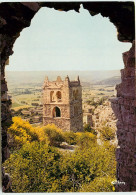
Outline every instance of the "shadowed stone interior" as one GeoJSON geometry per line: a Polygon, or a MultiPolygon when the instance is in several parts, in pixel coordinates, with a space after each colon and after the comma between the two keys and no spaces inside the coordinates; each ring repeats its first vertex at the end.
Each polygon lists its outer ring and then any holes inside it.
{"type": "MultiPolygon", "coordinates": [[[[8,97],[7,92],[7,83],[5,79],[5,66],[8,62],[9,56],[13,54],[13,45],[16,39],[20,36],[20,32],[25,28],[30,26],[31,20],[41,7],[46,7],[53,8],[57,10],[64,11],[74,10],[79,13],[81,3],[82,3],[83,7],[88,10],[91,16],[90,17],[100,13],[104,17],[108,17],[112,23],[116,26],[118,34],[117,35],[118,40],[124,42],[133,42],[132,48],[127,52],[123,53],[123,59],[125,67],[121,72],[121,84],[116,86],[117,92],[117,96],[112,102],[112,106],[118,120],[117,125],[117,134],[119,145],[117,149],[116,155],[117,163],[117,180],[125,182],[125,185],[116,185],[116,191],[136,191],[136,87],[135,64],[135,49],[134,45],[135,35],[134,2],[66,2],[44,2],[40,3],[38,2],[30,3],[20,2],[18,3],[0,3],[0,41],[1,63],[1,104],[2,132],[1,130],[2,138],[2,162],[4,162],[9,156],[8,146],[7,129],[12,122],[12,118],[10,110],[11,101],[8,97]]],[[[5,174],[3,169],[2,171],[3,187],[3,192],[11,192],[10,181],[8,174],[5,174]]]]}

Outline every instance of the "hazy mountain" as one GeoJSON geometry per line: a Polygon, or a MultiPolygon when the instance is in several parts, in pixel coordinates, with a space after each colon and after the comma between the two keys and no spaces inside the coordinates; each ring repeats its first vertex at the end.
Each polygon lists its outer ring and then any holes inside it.
{"type": "Polygon", "coordinates": [[[56,80],[57,76],[61,76],[62,80],[63,79],[68,75],[70,78],[70,80],[74,80],[79,75],[81,82],[85,82],[94,83],[107,79],[111,77],[120,77],[120,71],[118,70],[110,70],[108,71],[7,71],[6,74],[6,79],[8,83],[8,84],[19,83],[17,84],[34,83],[43,83],[46,76],[48,76],[49,80],[56,80]]]}
{"type": "Polygon", "coordinates": [[[96,84],[99,85],[115,85],[121,83],[121,79],[120,76],[115,76],[110,78],[94,83],[96,84]]]}

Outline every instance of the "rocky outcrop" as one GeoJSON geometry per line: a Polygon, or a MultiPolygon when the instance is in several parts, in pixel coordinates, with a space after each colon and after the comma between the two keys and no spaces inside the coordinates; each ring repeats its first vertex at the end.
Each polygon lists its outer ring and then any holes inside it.
{"type": "Polygon", "coordinates": [[[92,116],[93,122],[95,129],[96,129],[102,125],[103,123],[107,126],[112,127],[110,128],[116,129],[116,118],[114,113],[111,107],[111,103],[108,101],[106,101],[102,104],[104,105],[99,105],[94,111],[93,115],[92,116]]]}
{"type": "Polygon", "coordinates": [[[118,120],[117,123],[117,135],[119,148],[118,146],[116,154],[117,162],[117,180],[119,180],[117,187],[116,185],[117,191],[136,191],[136,91],[135,58],[135,42],[133,42],[132,48],[127,52],[123,53],[123,59],[125,67],[121,72],[121,77],[122,81],[121,84],[117,85],[116,90],[117,88],[117,98],[112,100],[112,107],[115,113],[118,120]],[[119,184],[119,182],[125,182],[125,186],[124,184],[119,184]]]}

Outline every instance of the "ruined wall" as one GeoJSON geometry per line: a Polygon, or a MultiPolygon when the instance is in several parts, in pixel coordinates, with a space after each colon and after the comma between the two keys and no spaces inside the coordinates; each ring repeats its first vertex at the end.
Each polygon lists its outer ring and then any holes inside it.
{"type": "MultiPolygon", "coordinates": [[[[82,3],[84,8],[88,10],[91,15],[94,16],[100,13],[104,17],[108,17],[111,22],[116,26],[118,34],[117,35],[118,40],[124,42],[132,42],[135,38],[135,23],[134,6],[134,2],[68,2],[57,2],[27,3],[0,3],[0,44],[1,66],[1,78],[2,102],[2,106],[1,110],[2,116],[2,144],[3,148],[2,155],[2,160],[5,161],[8,157],[8,153],[7,130],[8,126],[11,122],[11,118],[10,107],[11,102],[6,95],[7,91],[7,84],[5,80],[5,74],[4,74],[6,62],[8,60],[9,56],[13,54],[13,45],[16,39],[20,36],[20,32],[25,28],[30,26],[31,20],[41,7],[49,7],[53,8],[57,10],[62,10],[66,11],[73,10],[79,12],[80,4],[82,3]]],[[[136,190],[135,182],[136,180],[135,166],[134,163],[136,162],[135,157],[135,150],[134,146],[129,139],[134,143],[134,134],[136,133],[135,122],[135,97],[134,91],[136,86],[134,80],[135,79],[134,66],[129,68],[128,64],[132,64],[132,60],[134,63],[134,58],[132,58],[131,52],[124,54],[124,59],[127,59],[125,63],[125,68],[122,72],[123,79],[122,80],[122,84],[117,88],[118,94],[118,98],[113,102],[113,106],[119,121],[117,125],[118,131],[118,137],[119,141],[120,149],[117,149],[117,159],[118,163],[117,168],[117,180],[126,180],[126,185],[122,187],[117,188],[117,190],[124,191],[132,191],[136,190]],[[127,96],[128,92],[132,95],[127,96]],[[127,85],[127,91],[124,90],[127,85]],[[130,76],[132,72],[134,76],[130,76]],[[125,115],[127,119],[125,123],[125,115]],[[125,168],[123,170],[123,164],[125,168]],[[128,57],[129,54],[131,57],[128,57]],[[124,136],[127,135],[128,137],[124,136]]],[[[3,191],[11,191],[10,187],[7,190],[8,183],[3,183],[4,189],[3,187],[3,191]]],[[[6,176],[3,170],[3,178],[6,177],[6,176]]]]}
{"type": "Polygon", "coordinates": [[[133,40],[133,44],[131,49],[127,52],[123,53],[123,59],[125,67],[121,72],[121,80],[122,80],[121,84],[117,85],[116,90],[117,88],[117,98],[115,98],[112,102],[112,107],[116,115],[118,120],[117,125],[117,133],[118,143],[119,147],[118,147],[116,152],[117,166],[117,180],[120,182],[125,182],[125,185],[120,183],[119,185],[119,182],[116,186],[117,191],[136,191],[136,79],[135,52],[135,43],[133,40]]]}

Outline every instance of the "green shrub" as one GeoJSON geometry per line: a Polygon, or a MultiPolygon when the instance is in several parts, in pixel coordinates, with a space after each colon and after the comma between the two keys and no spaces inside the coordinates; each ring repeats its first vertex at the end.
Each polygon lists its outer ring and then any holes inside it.
{"type": "MultiPolygon", "coordinates": [[[[11,154],[10,158],[5,162],[3,166],[5,166],[6,170],[10,175],[12,180],[12,188],[14,192],[45,192],[50,191],[61,174],[59,166],[59,162],[60,156],[59,152],[53,148],[46,145],[40,144],[40,143],[36,141],[37,142],[28,143],[24,145],[23,146],[18,152],[11,154]]],[[[57,190],[60,189],[58,185],[57,190]]]]}
{"type": "Polygon", "coordinates": [[[114,181],[114,179],[110,177],[104,176],[106,177],[96,177],[92,182],[83,184],[80,190],[78,191],[83,192],[111,192],[115,191],[115,188],[113,184],[112,185],[112,181],[114,181]]]}
{"type": "Polygon", "coordinates": [[[77,143],[80,147],[84,148],[85,146],[85,148],[90,146],[91,145],[96,143],[96,135],[93,134],[88,132],[84,133],[77,132],[76,134],[77,136],[77,143]]]}
{"type": "Polygon", "coordinates": [[[13,120],[13,124],[9,127],[8,132],[10,135],[10,143],[12,146],[13,147],[20,147],[24,144],[28,142],[32,142],[33,141],[38,140],[38,137],[35,130],[29,123],[30,122],[27,122],[23,120],[19,117],[13,117],[12,120],[13,120]]]}
{"type": "Polygon", "coordinates": [[[93,129],[91,128],[90,124],[85,124],[83,128],[83,131],[86,132],[90,132],[95,135],[97,135],[97,132],[93,129]]]}
{"type": "Polygon", "coordinates": [[[101,138],[106,141],[109,141],[115,138],[115,129],[112,128],[108,126],[104,126],[100,128],[99,129],[99,130],[101,134],[101,138]]]}
{"type": "Polygon", "coordinates": [[[58,128],[53,124],[49,124],[43,127],[43,128],[45,135],[47,135],[49,140],[49,144],[52,146],[59,146],[62,141],[63,143],[64,139],[64,138],[62,130],[58,128]]]}
{"type": "Polygon", "coordinates": [[[77,143],[77,135],[73,132],[64,132],[64,138],[65,142],[66,142],[71,145],[73,145],[77,143]]]}

